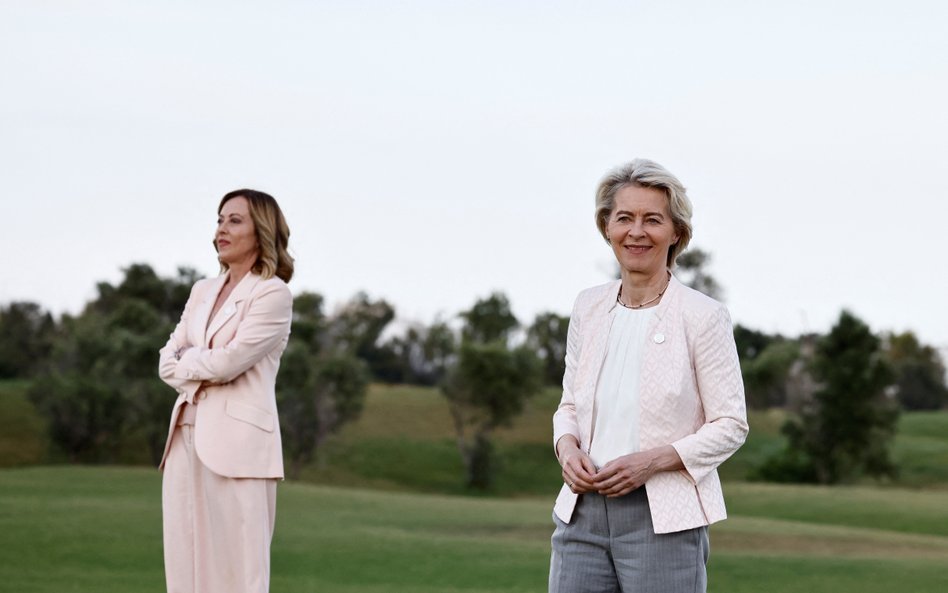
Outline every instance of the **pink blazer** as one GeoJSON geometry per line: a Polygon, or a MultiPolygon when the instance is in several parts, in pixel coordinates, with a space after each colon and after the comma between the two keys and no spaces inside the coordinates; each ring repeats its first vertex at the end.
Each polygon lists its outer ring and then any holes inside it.
{"type": "MultiPolygon", "coordinates": [[[[647,332],[639,391],[640,413],[640,451],[670,444],[675,448],[687,469],[656,474],[645,485],[655,533],[668,533],[706,525],[727,518],[717,467],[743,444],[748,431],[742,378],[730,318],[724,305],[684,285],[673,277],[662,301],[656,308],[647,332]]],[[[585,290],[578,296],[570,319],[562,400],[553,418],[554,445],[567,433],[576,437],[587,454],[590,448],[596,387],[606,348],[620,282],[615,281],[585,290]]],[[[578,497],[564,484],[553,510],[562,521],[569,523],[578,497]]]]}
{"type": "Polygon", "coordinates": [[[275,383],[282,353],[286,346],[290,330],[292,311],[292,296],[285,282],[275,277],[265,280],[251,271],[239,282],[213,319],[208,323],[209,315],[228,275],[196,282],[179,323],[160,352],[159,373],[163,380],[178,391],[179,395],[172,412],[169,433],[160,467],[163,468],[181,407],[186,402],[197,402],[194,442],[197,455],[210,470],[222,476],[234,478],[283,478],[282,448],[275,396],[275,383]],[[174,355],[176,349],[191,346],[177,361],[174,355]]]}

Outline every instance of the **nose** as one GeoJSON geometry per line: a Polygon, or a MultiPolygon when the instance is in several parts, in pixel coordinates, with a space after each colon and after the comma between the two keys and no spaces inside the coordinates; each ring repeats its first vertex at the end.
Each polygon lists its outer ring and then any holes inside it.
{"type": "Polygon", "coordinates": [[[631,237],[640,237],[644,236],[643,225],[641,221],[636,220],[631,224],[629,226],[628,235],[631,237]]]}

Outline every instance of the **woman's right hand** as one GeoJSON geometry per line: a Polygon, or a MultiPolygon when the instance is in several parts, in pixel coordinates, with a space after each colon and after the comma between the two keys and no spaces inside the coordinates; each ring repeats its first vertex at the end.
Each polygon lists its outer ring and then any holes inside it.
{"type": "Polygon", "coordinates": [[[597,490],[593,485],[596,468],[590,457],[581,449],[577,440],[571,435],[567,435],[561,438],[557,446],[558,457],[562,468],[563,481],[568,485],[571,491],[578,494],[597,490]]]}

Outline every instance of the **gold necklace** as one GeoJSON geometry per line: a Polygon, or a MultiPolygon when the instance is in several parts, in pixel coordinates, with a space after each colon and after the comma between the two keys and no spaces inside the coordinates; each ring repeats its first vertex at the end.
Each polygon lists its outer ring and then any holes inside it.
{"type": "Polygon", "coordinates": [[[637,305],[627,305],[621,301],[622,291],[622,286],[620,283],[620,289],[617,298],[617,303],[628,309],[639,309],[660,299],[667,289],[670,284],[671,275],[668,271],[668,277],[665,285],[661,291],[654,297],[637,305]]]}

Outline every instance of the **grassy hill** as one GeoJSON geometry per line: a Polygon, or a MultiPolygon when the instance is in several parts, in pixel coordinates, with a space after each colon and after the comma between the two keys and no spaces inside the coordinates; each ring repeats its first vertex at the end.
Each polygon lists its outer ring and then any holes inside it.
{"type": "MultiPolygon", "coordinates": [[[[273,591],[283,593],[326,591],[350,593],[545,592],[551,528],[549,498],[491,499],[342,488],[283,482],[279,487],[276,535],[273,546],[273,591]]],[[[942,593],[948,589],[948,509],[943,492],[851,487],[829,489],[737,483],[728,488],[732,518],[711,528],[710,590],[737,593],[891,592],[942,593]]],[[[46,466],[0,470],[0,591],[14,593],[163,592],[160,514],[160,476],[156,470],[138,468],[46,466]]]]}
{"type": "MultiPolygon", "coordinates": [[[[428,492],[461,493],[460,477],[462,471],[446,402],[434,388],[372,386],[362,418],[345,428],[325,447],[321,461],[304,471],[303,480],[319,483],[428,492]]],[[[560,486],[560,473],[552,452],[551,417],[559,401],[560,390],[548,389],[530,402],[525,413],[497,434],[497,445],[502,461],[495,492],[505,496],[548,495],[560,486]]],[[[903,471],[894,486],[948,488],[948,412],[903,413],[892,452],[903,471]]],[[[785,443],[779,431],[785,417],[782,410],[750,411],[749,420],[751,430],[747,443],[720,470],[725,483],[746,480],[752,469],[785,443]]]]}
{"type": "MultiPolygon", "coordinates": [[[[317,462],[304,470],[302,480],[319,484],[432,493],[465,494],[461,482],[462,470],[446,402],[436,389],[402,386],[372,385],[361,419],[347,426],[324,447],[317,462]]],[[[497,435],[497,448],[502,460],[493,494],[504,496],[552,496],[559,486],[559,469],[552,455],[551,416],[559,401],[559,389],[549,389],[530,401],[524,414],[497,435]]],[[[948,412],[903,413],[892,452],[902,470],[898,481],[887,486],[948,489],[948,412]]],[[[58,460],[55,451],[47,447],[43,423],[25,397],[26,383],[0,382],[0,467],[21,466],[58,460]]],[[[768,454],[784,445],[779,430],[785,415],[779,410],[750,412],[751,433],[745,446],[720,469],[726,485],[743,480],[768,454]]],[[[146,446],[132,435],[123,449],[121,462],[148,465],[146,446]]],[[[169,412],[173,397],[169,393],[169,412]]]]}

